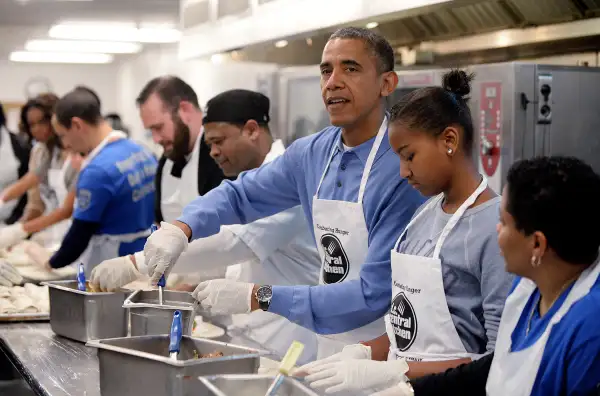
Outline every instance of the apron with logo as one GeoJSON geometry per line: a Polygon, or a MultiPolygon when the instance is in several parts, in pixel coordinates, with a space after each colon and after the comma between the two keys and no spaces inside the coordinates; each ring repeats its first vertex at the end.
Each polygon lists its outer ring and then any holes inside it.
{"type": "Polygon", "coordinates": [[[443,199],[443,194],[432,199],[408,224],[391,252],[392,282],[392,300],[390,311],[385,317],[386,330],[391,344],[388,360],[403,358],[409,361],[433,361],[472,358],[479,356],[467,352],[457,332],[448,308],[442,277],[442,265],[440,254],[444,241],[467,210],[487,188],[487,181],[484,177],[482,182],[475,191],[459,208],[451,217],[443,229],[436,244],[432,257],[427,257],[398,253],[399,245],[407,231],[415,221],[424,214],[440,205],[443,199]]]}
{"type": "MultiPolygon", "coordinates": [[[[139,232],[113,235],[105,234],[97,234],[92,237],[86,249],[78,261],[83,261],[86,274],[90,274],[92,269],[103,261],[115,258],[119,256],[119,248],[122,243],[132,243],[140,238],[146,237],[150,235],[150,228],[139,232]]],[[[110,143],[120,139],[126,139],[127,135],[120,131],[112,131],[85,159],[81,166],[81,171],[110,143]]]]}
{"type": "MultiPolygon", "coordinates": [[[[10,136],[10,132],[0,125],[0,161],[2,162],[2,166],[0,166],[0,192],[15,182],[19,179],[18,171],[20,164],[13,151],[10,136]]],[[[18,203],[18,199],[5,203],[0,210],[0,222],[9,217],[18,203]]]]}
{"type": "Polygon", "coordinates": [[[489,396],[529,396],[532,391],[540,366],[545,349],[552,329],[555,324],[559,323],[577,301],[586,296],[597,281],[600,273],[600,264],[596,263],[581,274],[560,307],[550,320],[544,331],[533,345],[519,351],[512,352],[512,334],[522,316],[530,313],[523,310],[536,289],[535,283],[527,279],[521,279],[512,294],[507,298],[498,332],[493,361],[488,376],[485,393],[489,396]]]}
{"type": "MultiPolygon", "coordinates": [[[[371,168],[381,143],[386,133],[388,121],[386,117],[381,125],[366,162],[359,188],[358,198],[357,202],[352,202],[318,199],[318,193],[336,151],[335,144],[327,163],[313,199],[313,224],[315,237],[322,262],[320,284],[332,284],[359,278],[360,269],[366,258],[368,250],[368,229],[366,225],[362,202],[371,168]]],[[[382,318],[355,330],[339,334],[318,336],[318,349],[317,358],[321,359],[341,351],[344,346],[373,339],[382,335],[386,331],[382,318]]]]}
{"type": "Polygon", "coordinates": [[[200,152],[200,144],[202,137],[202,131],[198,136],[189,160],[183,170],[180,178],[173,177],[171,173],[174,162],[170,160],[166,160],[162,170],[161,189],[161,211],[165,222],[171,222],[177,219],[181,215],[184,208],[198,196],[198,164],[200,152]]]}

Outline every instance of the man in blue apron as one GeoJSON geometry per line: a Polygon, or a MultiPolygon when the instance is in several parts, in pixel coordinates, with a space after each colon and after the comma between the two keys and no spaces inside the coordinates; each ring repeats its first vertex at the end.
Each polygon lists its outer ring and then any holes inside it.
{"type": "Polygon", "coordinates": [[[273,286],[218,280],[200,283],[195,295],[205,309],[234,314],[260,309],[281,315],[326,337],[320,337],[319,354],[325,356],[340,351],[345,345],[371,339],[385,333],[383,318],[391,299],[391,274],[389,253],[399,230],[404,228],[424,198],[398,176],[399,160],[390,148],[387,136],[387,118],[385,114],[385,100],[396,88],[398,78],[394,71],[394,50],[384,38],[367,29],[345,27],[333,34],[325,47],[320,67],[323,100],[333,125],[314,135],[298,140],[280,157],[258,169],[241,174],[235,182],[226,182],[205,196],[194,200],[174,224],[163,223],[160,230],[149,238],[145,250],[150,274],[155,282],[163,273],[168,275],[180,254],[187,248],[188,239],[204,238],[217,233],[222,225],[252,222],[301,204],[307,220],[313,227],[313,232],[321,258],[320,286],[273,286]]]}
{"type": "Polygon", "coordinates": [[[74,262],[79,258],[85,265],[87,272],[102,261],[138,251],[143,246],[153,220],[154,180],[157,164],[153,155],[139,145],[126,138],[125,134],[119,131],[114,131],[101,115],[99,102],[93,93],[85,90],[75,89],[60,99],[56,107],[53,124],[58,135],[74,151],[84,153],[86,157],[81,166],[77,185],[75,210],[72,223],[59,249],[48,262],[51,268],[61,268],[74,262]]]}

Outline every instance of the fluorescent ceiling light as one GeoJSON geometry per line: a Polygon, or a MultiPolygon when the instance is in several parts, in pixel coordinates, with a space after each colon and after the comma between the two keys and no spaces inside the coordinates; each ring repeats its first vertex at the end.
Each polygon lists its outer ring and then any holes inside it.
{"type": "Polygon", "coordinates": [[[94,53],[119,54],[125,54],[136,53],[140,51],[142,47],[139,43],[121,42],[99,41],[69,40],[31,40],[26,42],[25,46],[25,50],[30,51],[55,52],[71,52],[94,53]]]}
{"type": "Polygon", "coordinates": [[[53,63],[57,63],[104,64],[109,63],[113,61],[113,56],[109,54],[93,53],[44,52],[15,51],[10,54],[9,59],[15,62],[53,63]]]}
{"type": "Polygon", "coordinates": [[[288,41],[284,40],[280,40],[275,43],[275,46],[278,48],[282,48],[288,45],[288,41]]]}
{"type": "Polygon", "coordinates": [[[173,27],[163,25],[147,26],[143,26],[139,28],[133,23],[114,23],[109,22],[105,23],[93,22],[87,23],[80,22],[76,23],[63,23],[52,26],[49,32],[49,37],[57,39],[84,40],[93,40],[150,43],[171,43],[178,42],[181,36],[181,32],[173,27]]]}
{"type": "Polygon", "coordinates": [[[370,22],[366,24],[366,28],[371,29],[375,28],[379,25],[378,22],[370,22]]]}
{"type": "Polygon", "coordinates": [[[211,59],[212,63],[217,64],[223,63],[223,62],[225,59],[225,55],[223,54],[217,53],[219,54],[213,54],[211,57],[211,59]]]}

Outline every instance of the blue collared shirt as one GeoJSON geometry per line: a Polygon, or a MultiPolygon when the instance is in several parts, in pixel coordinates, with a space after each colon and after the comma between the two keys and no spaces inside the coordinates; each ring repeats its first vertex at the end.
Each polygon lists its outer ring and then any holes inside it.
{"type": "MultiPolygon", "coordinates": [[[[274,286],[272,301],[269,310],[320,334],[335,334],[359,328],[383,316],[389,308],[391,297],[391,278],[390,251],[415,211],[424,201],[423,197],[399,176],[399,159],[390,147],[386,133],[378,151],[369,176],[363,201],[363,206],[369,237],[367,258],[361,268],[359,279],[324,286],[274,286]]],[[[312,201],[328,160],[335,144],[335,153],[319,192],[320,199],[356,202],[363,170],[375,138],[345,152],[341,140],[341,129],[329,126],[319,133],[295,141],[281,157],[254,170],[242,173],[234,182],[224,181],[219,187],[196,199],[185,208],[179,220],[191,228],[194,239],[215,235],[223,224],[245,224],[301,204],[314,237],[312,217],[312,201]]]]}

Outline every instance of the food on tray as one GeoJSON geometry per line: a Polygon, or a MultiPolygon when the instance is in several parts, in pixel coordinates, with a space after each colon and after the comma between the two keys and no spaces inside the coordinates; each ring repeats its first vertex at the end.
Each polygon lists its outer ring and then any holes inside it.
{"type": "Polygon", "coordinates": [[[45,286],[38,286],[31,284],[26,284],[25,287],[18,286],[10,287],[0,287],[0,315],[23,314],[49,313],[49,299],[48,288],[45,286]]]}
{"type": "Polygon", "coordinates": [[[15,306],[9,299],[3,298],[1,299],[0,300],[0,314],[14,314],[18,312],[16,307],[15,306]]]}
{"type": "Polygon", "coordinates": [[[211,358],[222,357],[224,356],[223,352],[217,351],[207,354],[203,354],[199,355],[197,351],[195,350],[194,349],[193,354],[194,359],[200,359],[211,358]]]}

